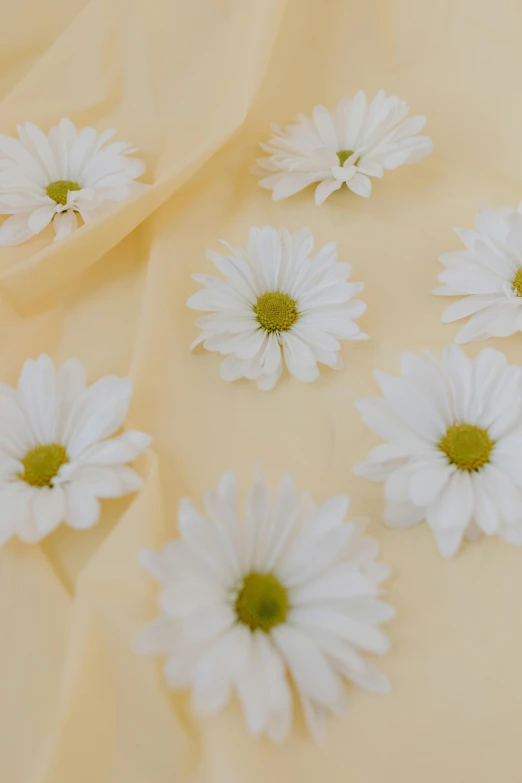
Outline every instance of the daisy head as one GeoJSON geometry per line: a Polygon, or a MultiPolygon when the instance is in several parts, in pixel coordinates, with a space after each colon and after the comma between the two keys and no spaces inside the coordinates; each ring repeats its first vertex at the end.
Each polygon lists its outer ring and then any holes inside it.
{"type": "Polygon", "coordinates": [[[43,355],[36,360],[26,360],[16,389],[0,383],[0,544],[17,535],[24,542],[38,542],[64,522],[74,529],[90,528],[97,523],[100,512],[99,498],[118,497],[140,489],[142,482],[140,476],[126,464],[133,461],[150,443],[150,436],[133,430],[111,438],[121,427],[127,414],[132,395],[131,379],[107,376],[88,387],[84,368],[78,360],[72,359],[56,369],[50,357],[43,355]]]}
{"type": "Polygon", "coordinates": [[[464,536],[473,540],[482,534],[498,534],[512,543],[522,544],[522,367],[508,366],[504,355],[492,349],[483,349],[473,361],[469,358],[453,343],[444,350],[441,364],[433,357],[421,358],[409,353],[402,354],[401,377],[392,377],[376,370],[375,376],[385,398],[359,400],[357,405],[367,426],[388,442],[373,449],[366,462],[356,467],[353,472],[374,481],[385,481],[386,506],[385,519],[390,527],[404,528],[425,519],[433,531],[440,553],[445,557],[452,557],[458,549],[464,536]]]}
{"type": "Polygon", "coordinates": [[[432,152],[433,144],[427,136],[418,136],[425,123],[425,117],[406,118],[410,107],[396,96],[387,96],[381,89],[370,102],[363,91],[357,92],[353,98],[343,98],[333,114],[320,104],[314,108],[312,119],[300,114],[297,123],[281,129],[276,125],[272,126],[274,134],[266,144],[261,145],[268,157],[260,158],[255,173],[262,178],[259,184],[272,192],[273,200],[280,200],[295,194],[312,184],[319,183],[315,190],[315,203],[320,206],[333,191],[340,189],[344,182],[353,193],[368,198],[372,189],[371,177],[382,178],[385,169],[393,169],[405,163],[415,163],[432,152]]]}
{"type": "Polygon", "coordinates": [[[192,275],[206,287],[189,298],[187,305],[191,308],[211,312],[196,321],[202,332],[191,348],[202,342],[207,350],[219,352],[226,357],[222,364],[221,377],[229,382],[244,377],[255,380],[259,389],[270,390],[275,386],[282,372],[283,358],[290,373],[300,380],[311,382],[319,376],[318,361],[334,369],[342,369],[339,340],[359,340],[368,338],[354,321],[366,311],[366,305],[353,297],[363,290],[365,284],[348,282],[351,272],[350,264],[337,262],[336,244],[332,242],[323,247],[315,256],[311,255],[314,241],[309,229],[302,229],[292,236],[287,229],[251,228],[247,250],[233,248],[227,244],[228,252],[222,255],[209,250],[207,256],[224,276],[226,280],[210,275],[192,275]]]}
{"type": "Polygon", "coordinates": [[[239,521],[234,473],[225,474],[217,490],[205,494],[206,515],[202,516],[187,498],[179,506],[179,539],[167,544],[162,553],[143,552],[142,562],[160,583],[159,604],[162,614],[143,629],[138,640],[140,651],[166,655],[165,678],[173,689],[191,688],[193,708],[201,714],[215,713],[226,705],[234,692],[239,697],[249,731],[254,735],[266,733],[276,741],[284,741],[292,724],[292,682],[301,703],[309,729],[317,741],[324,741],[326,714],[345,712],[344,679],[375,692],[387,692],[390,684],[363,653],[385,653],[389,641],[376,626],[394,616],[393,609],[380,600],[380,584],[388,576],[388,568],[377,561],[378,542],[363,535],[364,523],[344,521],[348,506],[347,496],[335,496],[317,508],[308,494],[297,496],[291,476],[283,476],[274,498],[260,474],[248,493],[245,525],[239,521]]]}
{"type": "Polygon", "coordinates": [[[442,316],[442,321],[446,323],[470,317],[457,334],[455,341],[461,343],[511,335],[522,330],[522,215],[520,206],[518,212],[508,209],[479,211],[476,216],[476,231],[460,228],[454,229],[465,246],[465,250],[446,253],[439,258],[446,269],[438,275],[443,286],[433,290],[438,295],[465,297],[447,307],[442,316]]]}
{"type": "Polygon", "coordinates": [[[17,128],[19,139],[0,134],[0,214],[9,215],[0,228],[0,245],[17,245],[38,234],[52,221],[55,231],[55,242],[67,236],[78,227],[78,214],[85,223],[104,212],[111,203],[125,200],[141,187],[133,181],[144,173],[145,165],[140,159],[128,157],[138,150],[127,142],[106,143],[116,134],[116,130],[107,130],[100,134],[91,126],[78,130],[70,119],[63,119],[46,134],[31,122],[17,128]]]}

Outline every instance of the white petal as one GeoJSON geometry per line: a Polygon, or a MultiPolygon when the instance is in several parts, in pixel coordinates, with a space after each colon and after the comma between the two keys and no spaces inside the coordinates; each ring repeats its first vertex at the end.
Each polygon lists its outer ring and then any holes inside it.
{"type": "Polygon", "coordinates": [[[258,255],[260,262],[260,269],[267,291],[273,291],[278,289],[278,280],[281,263],[282,249],[281,240],[278,232],[273,228],[269,226],[265,226],[260,230],[258,238],[258,255]]]}
{"type": "Polygon", "coordinates": [[[433,530],[433,531],[439,551],[443,558],[450,559],[455,555],[461,544],[464,530],[460,529],[440,529],[438,528],[433,530]]]}
{"type": "Polygon", "coordinates": [[[435,501],[431,504],[427,511],[427,520],[434,531],[458,529],[463,533],[470,521],[474,505],[473,489],[470,476],[467,472],[458,470],[453,474],[445,485],[435,501]]]}
{"type": "Polygon", "coordinates": [[[100,498],[120,497],[126,494],[138,491],[142,486],[144,480],[134,470],[125,465],[95,465],[80,463],[68,463],[61,468],[57,477],[54,481],[55,485],[59,483],[67,485],[71,482],[77,485],[81,485],[93,495],[100,498]]]}
{"type": "Polygon", "coordinates": [[[54,364],[48,355],[43,354],[36,360],[27,360],[24,364],[18,385],[18,399],[30,422],[32,430],[40,444],[52,444],[55,440],[57,434],[56,419],[57,400],[56,393],[56,373],[54,364]]]}
{"type": "Polygon", "coordinates": [[[317,379],[319,375],[319,371],[312,353],[306,344],[297,337],[289,332],[285,334],[283,341],[285,361],[289,371],[299,380],[307,382],[311,382],[317,379]]]}
{"type": "Polygon", "coordinates": [[[441,319],[442,323],[449,323],[462,318],[467,317],[492,305],[497,301],[497,296],[486,295],[482,296],[473,295],[468,296],[449,306],[442,314],[441,319]]]}
{"type": "Polygon", "coordinates": [[[246,644],[246,628],[238,624],[222,636],[196,664],[194,686],[192,696],[192,703],[195,710],[204,715],[215,713],[223,708],[230,698],[232,682],[236,671],[244,666],[247,649],[246,644]]]}
{"type": "Polygon", "coordinates": [[[84,487],[82,484],[71,483],[66,488],[65,492],[66,498],[65,517],[64,521],[71,527],[77,529],[85,529],[90,528],[97,524],[100,513],[100,504],[98,500],[88,487],[84,487]]]}
{"type": "Polygon", "coordinates": [[[13,459],[17,460],[21,460],[29,450],[31,450],[36,444],[35,434],[30,426],[30,422],[27,416],[20,406],[17,400],[2,393],[0,396],[0,449],[13,459]]]}
{"type": "Polygon", "coordinates": [[[385,439],[407,451],[423,449],[426,444],[425,440],[418,435],[390,409],[387,401],[378,398],[356,399],[355,404],[362,416],[364,422],[368,428],[385,439]]]}
{"type": "Polygon", "coordinates": [[[37,528],[42,537],[47,535],[59,526],[64,519],[65,511],[65,500],[62,488],[58,486],[52,488],[42,487],[35,495],[33,511],[36,521],[37,528]]]}
{"type": "Polygon", "coordinates": [[[318,648],[313,643],[307,635],[288,625],[275,626],[272,632],[273,638],[285,659],[292,676],[299,690],[321,703],[329,705],[338,701],[342,691],[341,681],[318,648]]]}
{"type": "Polygon", "coordinates": [[[78,225],[76,214],[71,208],[67,210],[59,213],[54,217],[53,224],[55,232],[55,236],[54,241],[57,242],[64,239],[77,229],[78,225]]]}
{"type": "Polygon", "coordinates": [[[380,371],[375,371],[374,374],[391,408],[417,435],[431,442],[438,442],[447,430],[443,412],[436,406],[436,399],[430,401],[417,392],[415,388],[402,378],[391,377],[380,371]]]}
{"type": "Polygon", "coordinates": [[[291,621],[300,627],[309,629],[313,633],[314,628],[330,632],[354,645],[359,649],[379,654],[386,652],[389,648],[389,643],[385,635],[377,629],[369,625],[353,620],[348,616],[329,609],[313,609],[307,608],[293,610],[290,617],[291,621]]]}
{"type": "Polygon", "coordinates": [[[7,218],[0,227],[0,246],[15,246],[29,240],[33,235],[28,223],[29,219],[29,214],[16,214],[7,218]]]}
{"type": "Polygon", "coordinates": [[[482,473],[475,473],[471,476],[475,499],[474,516],[479,528],[487,535],[491,535],[498,531],[500,521],[498,511],[495,506],[495,504],[490,497],[485,484],[482,473]]]}
{"type": "Polygon", "coordinates": [[[55,210],[54,205],[43,205],[28,215],[28,225],[29,229],[33,235],[39,234],[50,222],[52,220],[55,210]]]}
{"type": "Polygon", "coordinates": [[[31,143],[38,157],[39,161],[44,169],[50,181],[54,181],[60,178],[60,171],[58,167],[57,162],[47,137],[43,131],[34,124],[30,122],[26,122],[24,128],[25,136],[31,143]]]}
{"type": "Polygon", "coordinates": [[[457,420],[465,421],[472,387],[471,378],[471,362],[459,347],[453,344],[449,344],[443,351],[442,362],[448,374],[449,379],[453,392],[455,411],[457,420]]]}
{"type": "Polygon", "coordinates": [[[84,451],[79,459],[83,464],[111,465],[132,462],[151,444],[151,436],[138,431],[129,430],[117,437],[94,444],[84,451]]]}
{"type": "Polygon", "coordinates": [[[66,437],[66,429],[69,418],[76,402],[85,391],[87,387],[87,381],[85,369],[79,360],[75,359],[71,359],[59,367],[57,375],[59,405],[56,437],[61,440],[66,437]]]}
{"type": "Polygon", "coordinates": [[[334,192],[342,187],[342,182],[332,178],[324,180],[318,184],[315,190],[315,202],[317,206],[322,205],[327,198],[334,192]]]}
{"type": "Polygon", "coordinates": [[[337,148],[340,142],[338,138],[331,114],[323,105],[316,105],[313,111],[313,120],[321,140],[326,147],[337,148]]]}
{"type": "MultiPolygon", "coordinates": [[[[318,177],[313,173],[296,172],[277,176],[277,183],[273,189],[272,197],[275,202],[291,196],[297,193],[322,177],[318,177]]],[[[267,187],[266,180],[262,180],[258,183],[263,187],[267,187]]]]}
{"type": "Polygon", "coordinates": [[[355,174],[346,184],[351,191],[365,198],[369,198],[371,196],[372,188],[372,183],[368,176],[361,174],[355,174]]]}
{"type": "Polygon", "coordinates": [[[418,469],[412,472],[410,487],[410,499],[416,506],[425,507],[432,503],[442,490],[455,471],[454,466],[445,464],[443,460],[437,461],[434,460],[433,464],[423,469],[418,469]]]}
{"type": "Polygon", "coordinates": [[[120,378],[116,376],[106,376],[89,387],[78,400],[72,412],[67,428],[66,436],[68,453],[71,459],[77,459],[83,451],[97,441],[111,436],[121,427],[126,417],[132,396],[132,382],[127,378],[120,378]]]}

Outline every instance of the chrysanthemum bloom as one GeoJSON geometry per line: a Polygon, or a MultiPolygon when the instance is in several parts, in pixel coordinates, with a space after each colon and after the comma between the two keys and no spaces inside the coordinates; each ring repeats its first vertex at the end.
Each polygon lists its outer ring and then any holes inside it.
{"type": "Polygon", "coordinates": [[[375,375],[385,399],[362,399],[357,405],[367,426],[389,442],[372,450],[367,461],[354,469],[355,473],[374,481],[384,481],[387,504],[385,519],[389,527],[407,527],[425,519],[433,531],[440,553],[445,557],[452,557],[458,549],[464,536],[473,539],[484,533],[488,535],[498,534],[513,543],[522,544],[522,367],[508,366],[503,353],[487,348],[471,361],[456,345],[451,344],[443,351],[442,364],[430,356],[424,359],[409,353],[403,354],[401,365],[402,377],[395,377],[376,371],[375,375]]]}
{"type": "Polygon", "coordinates": [[[142,562],[160,583],[159,605],[163,615],[149,623],[141,632],[137,645],[142,652],[166,655],[165,678],[173,689],[192,689],[193,709],[202,714],[216,713],[226,705],[234,692],[239,696],[249,731],[254,735],[266,733],[277,742],[286,739],[292,723],[292,679],[312,735],[319,743],[325,739],[327,713],[343,714],[345,707],[344,679],[375,692],[388,692],[389,682],[362,653],[385,653],[389,641],[376,626],[394,616],[393,608],[379,600],[380,584],[389,574],[388,568],[377,561],[378,541],[363,536],[364,522],[345,522],[349,498],[336,495],[317,508],[307,493],[297,497],[291,476],[283,476],[274,501],[261,475],[248,492],[245,526],[238,519],[235,477],[231,472],[222,477],[218,490],[205,494],[206,516],[201,516],[187,498],[179,506],[180,539],[167,544],[161,554],[143,552],[142,562]]]}
{"type": "Polygon", "coordinates": [[[127,142],[108,142],[118,131],[107,130],[100,134],[92,127],[86,127],[78,131],[70,119],[63,119],[46,134],[31,122],[17,128],[20,140],[0,134],[0,215],[10,215],[0,227],[0,245],[17,245],[38,234],[52,221],[55,232],[55,242],[67,236],[78,227],[77,215],[87,222],[107,210],[111,203],[124,201],[145,185],[133,181],[145,171],[144,161],[129,156],[138,150],[127,142]]]}
{"type": "Polygon", "coordinates": [[[222,362],[221,377],[228,382],[244,377],[255,380],[259,389],[271,390],[280,378],[284,359],[289,372],[301,381],[313,381],[319,376],[318,361],[334,369],[343,368],[339,340],[355,340],[368,339],[354,320],[366,311],[366,303],[352,298],[364,289],[364,284],[347,282],[352,272],[350,264],[337,262],[336,244],[332,242],[323,247],[315,256],[311,257],[314,241],[309,229],[302,229],[291,236],[287,229],[251,228],[247,250],[233,248],[226,243],[230,253],[223,255],[208,250],[207,256],[225,276],[226,280],[210,275],[192,275],[206,287],[189,298],[187,305],[194,309],[213,312],[198,319],[197,324],[203,331],[191,348],[202,342],[207,350],[219,352],[227,358],[222,362]]]}
{"type": "Polygon", "coordinates": [[[36,360],[26,360],[16,389],[0,383],[0,544],[14,536],[31,543],[41,540],[63,522],[75,529],[90,528],[98,522],[100,511],[99,498],[118,497],[140,489],[142,478],[125,463],[131,462],[149,445],[151,438],[144,433],[130,430],[113,438],[125,420],[132,395],[131,379],[107,376],[88,387],[84,368],[78,360],[72,359],[56,369],[50,357],[43,355],[36,360]]]}
{"type": "Polygon", "coordinates": [[[352,98],[343,98],[333,114],[321,105],[316,106],[311,119],[300,113],[297,123],[281,129],[276,125],[272,126],[274,133],[267,144],[260,145],[270,156],[258,159],[254,173],[264,178],[258,184],[272,191],[273,200],[284,199],[315,183],[319,183],[315,190],[315,201],[318,206],[345,182],[350,191],[367,198],[371,195],[372,185],[370,177],[382,177],[385,169],[393,169],[407,163],[415,163],[431,153],[433,146],[429,137],[418,135],[425,125],[425,117],[406,118],[410,107],[396,96],[386,97],[385,92],[380,90],[368,104],[364,91],[360,91],[352,98]]]}
{"type": "Polygon", "coordinates": [[[446,253],[439,258],[446,268],[439,276],[439,281],[445,285],[434,290],[437,295],[466,297],[449,306],[442,315],[442,321],[447,323],[471,316],[455,338],[457,343],[482,340],[491,337],[505,337],[522,330],[522,215],[517,212],[505,209],[500,211],[482,210],[476,214],[476,231],[459,228],[454,229],[465,246],[466,250],[446,253]]]}

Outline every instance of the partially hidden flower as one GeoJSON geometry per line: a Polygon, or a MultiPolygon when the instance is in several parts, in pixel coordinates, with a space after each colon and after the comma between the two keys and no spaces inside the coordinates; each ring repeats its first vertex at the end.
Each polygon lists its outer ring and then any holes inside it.
{"type": "Polygon", "coordinates": [[[143,480],[127,463],[131,462],[149,445],[151,438],[142,432],[129,430],[112,438],[124,423],[132,396],[131,379],[109,375],[88,387],[84,368],[78,360],[71,359],[57,369],[48,355],[42,355],[36,360],[26,360],[16,389],[0,383],[0,544],[15,536],[29,543],[38,542],[58,527],[62,522],[75,529],[90,528],[98,522],[100,511],[99,498],[118,497],[139,490],[143,480]]]}
{"type": "Polygon", "coordinates": [[[248,492],[245,525],[239,520],[235,476],[227,472],[216,489],[205,493],[206,514],[202,516],[188,499],[181,500],[178,516],[180,539],[169,542],[161,553],[143,552],[140,560],[160,584],[159,604],[162,615],[145,626],[137,639],[140,652],[166,655],[164,674],[170,688],[191,689],[193,707],[198,714],[217,713],[237,694],[251,734],[267,734],[278,743],[286,738],[292,725],[293,695],[292,683],[303,709],[309,730],[318,743],[324,741],[328,713],[341,714],[345,711],[345,680],[374,692],[387,692],[390,684],[364,653],[384,653],[388,648],[388,640],[377,626],[391,618],[395,611],[380,599],[382,581],[388,576],[389,568],[377,561],[378,541],[363,535],[364,522],[345,522],[349,498],[335,495],[317,508],[308,494],[297,495],[291,476],[283,475],[274,499],[260,474],[248,492]]]}
{"type": "Polygon", "coordinates": [[[344,182],[353,193],[368,198],[372,190],[371,177],[382,177],[386,169],[393,169],[407,163],[415,163],[432,152],[433,146],[429,137],[419,135],[425,124],[425,117],[406,118],[410,107],[396,96],[387,96],[381,89],[370,102],[363,91],[357,92],[353,98],[343,98],[333,114],[320,104],[314,108],[312,118],[299,114],[297,123],[281,129],[276,124],[272,126],[274,134],[262,148],[269,156],[258,159],[258,167],[252,171],[262,178],[259,184],[272,192],[273,200],[277,201],[293,195],[312,184],[319,183],[315,190],[315,201],[318,206],[333,192],[341,188],[344,182]]]}
{"type": "Polygon", "coordinates": [[[342,369],[339,340],[359,340],[368,338],[354,321],[366,311],[366,303],[352,298],[364,289],[364,284],[348,282],[351,272],[350,264],[337,262],[337,249],[334,241],[326,245],[314,256],[310,255],[315,244],[309,229],[298,230],[293,236],[284,228],[251,228],[247,250],[232,247],[226,243],[229,253],[223,254],[207,251],[208,257],[226,278],[197,273],[192,277],[206,287],[188,299],[187,305],[194,309],[212,312],[198,319],[197,325],[203,330],[190,349],[202,342],[207,350],[219,352],[226,357],[221,366],[221,377],[228,382],[244,377],[255,380],[259,389],[271,390],[280,378],[284,360],[290,373],[300,380],[308,382],[315,380],[319,374],[317,363],[322,363],[334,369],[342,369]]]}
{"type": "Polygon", "coordinates": [[[10,215],[0,227],[0,245],[9,246],[18,245],[38,234],[52,222],[55,232],[55,241],[63,239],[78,227],[78,214],[85,223],[103,213],[115,202],[122,202],[146,186],[133,181],[145,172],[145,162],[130,156],[138,150],[127,142],[109,142],[118,131],[110,129],[99,134],[92,126],[77,130],[73,122],[65,117],[46,134],[30,121],[17,128],[19,139],[0,134],[0,215],[10,215]]]}
{"type": "Polygon", "coordinates": [[[405,528],[425,519],[433,532],[441,555],[451,558],[460,547],[463,538],[476,539],[482,534],[498,535],[515,544],[522,544],[522,367],[507,365],[506,356],[490,348],[482,350],[474,360],[470,360],[457,345],[451,344],[444,349],[441,363],[429,354],[425,359],[406,352],[401,358],[401,377],[393,377],[379,371],[374,374],[385,398],[360,399],[356,404],[367,426],[387,442],[373,449],[365,462],[354,469],[355,473],[373,481],[385,482],[386,509],[385,520],[390,527],[405,528]]]}
{"type": "Polygon", "coordinates": [[[446,269],[439,274],[439,281],[444,284],[433,291],[436,295],[465,297],[447,307],[442,316],[442,321],[447,323],[466,318],[470,318],[456,335],[455,342],[460,343],[483,340],[492,337],[506,337],[522,330],[522,215],[520,206],[518,212],[507,209],[496,211],[487,209],[479,211],[476,216],[476,231],[462,228],[454,229],[465,246],[465,250],[446,253],[439,257],[446,269]]]}

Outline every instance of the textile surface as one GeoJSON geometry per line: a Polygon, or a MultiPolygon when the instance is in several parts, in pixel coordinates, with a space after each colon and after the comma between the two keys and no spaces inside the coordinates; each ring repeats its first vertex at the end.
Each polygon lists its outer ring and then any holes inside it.
{"type": "MultiPolygon", "coordinates": [[[[27,119],[47,130],[62,117],[102,130],[111,127],[141,148],[149,189],[57,245],[51,228],[19,247],[0,249],[0,380],[14,385],[25,359],[45,351],[61,362],[75,355],[86,365],[91,382],[108,373],[129,374],[136,389],[128,425],[153,434],[153,447],[137,464],[146,484],[138,496],[104,502],[100,525],[81,533],[62,527],[38,546],[9,542],[0,552],[0,776],[4,783],[252,783],[278,779],[303,783],[419,783],[519,783],[522,758],[519,736],[522,699],[520,601],[522,593],[522,552],[497,538],[466,545],[451,563],[441,560],[427,525],[395,533],[382,526],[383,487],[352,476],[350,470],[378,441],[364,426],[353,404],[358,397],[378,395],[373,368],[398,373],[401,351],[439,350],[453,339],[457,326],[439,323],[445,301],[433,297],[440,253],[460,248],[453,226],[471,226],[477,208],[515,206],[522,197],[522,106],[513,87],[522,68],[522,6],[515,0],[262,0],[48,0],[44,9],[33,0],[19,0],[4,6],[1,31],[0,131],[11,135],[27,119]],[[388,628],[393,650],[379,662],[394,684],[391,696],[375,696],[351,687],[349,715],[330,721],[327,748],[314,747],[299,718],[288,742],[281,746],[249,738],[237,703],[213,718],[198,719],[190,710],[188,695],[167,692],[159,661],[137,655],[132,645],[137,629],[156,613],[154,584],[136,558],[141,547],[157,548],[176,535],[176,503],[186,494],[197,502],[228,468],[237,468],[241,487],[250,483],[257,460],[273,483],[287,470],[319,501],[339,492],[350,493],[353,514],[371,517],[370,533],[381,539],[383,560],[393,568],[386,598],[399,612],[388,628]],[[212,271],[204,251],[222,239],[244,246],[250,225],[310,227],[318,247],[336,240],[340,258],[353,264],[353,280],[365,280],[368,311],[359,322],[371,341],[344,344],[344,371],[323,370],[317,383],[307,385],[285,375],[274,391],[262,394],[247,380],[228,384],[219,379],[220,356],[187,348],[196,336],[195,315],[184,303],[198,287],[190,273],[212,271]],[[436,151],[420,164],[388,172],[367,201],[342,189],[317,209],[310,189],[277,204],[249,172],[273,121],[283,125],[320,102],[331,108],[361,87],[373,95],[381,87],[409,102],[413,114],[425,114],[436,151]]],[[[513,362],[521,362],[518,336],[494,342],[513,362]]]]}

